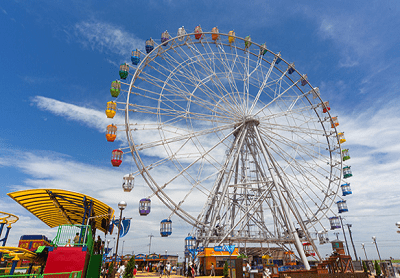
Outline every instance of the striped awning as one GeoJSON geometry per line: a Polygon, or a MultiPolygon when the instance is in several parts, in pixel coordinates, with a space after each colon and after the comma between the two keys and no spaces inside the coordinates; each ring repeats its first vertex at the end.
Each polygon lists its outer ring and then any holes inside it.
{"type": "Polygon", "coordinates": [[[87,224],[89,216],[91,218],[91,223],[98,229],[104,232],[107,231],[110,221],[114,215],[114,211],[111,207],[92,197],[80,193],[58,189],[33,189],[29,190],[18,191],[6,194],[8,195],[26,209],[37,217],[51,228],[67,224],[87,224]]]}

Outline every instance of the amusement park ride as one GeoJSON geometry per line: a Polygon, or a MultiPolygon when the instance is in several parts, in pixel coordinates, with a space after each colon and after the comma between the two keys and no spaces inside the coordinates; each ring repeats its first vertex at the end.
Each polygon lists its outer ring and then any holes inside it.
{"type": "Polygon", "coordinates": [[[111,120],[117,113],[124,112],[125,123],[114,123],[107,126],[106,139],[111,142],[123,132],[127,135],[128,146],[112,151],[112,166],[121,166],[124,154],[131,154],[138,171],[129,174],[129,182],[124,178],[124,192],[128,185],[133,188],[134,178],[140,175],[153,193],[140,200],[139,209],[143,217],[150,212],[151,198],[157,196],[172,213],[160,223],[160,233],[163,238],[172,234],[172,216],[176,215],[192,225],[196,248],[236,244],[276,245],[290,252],[294,246],[302,263],[309,269],[308,256],[322,259],[317,247],[316,238],[320,244],[328,243],[326,223],[330,221],[330,229],[340,228],[338,213],[349,211],[344,197],[352,193],[349,182],[342,184],[342,180],[352,176],[350,166],[344,164],[350,157],[348,149],[341,149],[346,140],[343,132],[338,132],[339,118],[333,115],[328,101],[323,101],[318,87],[313,87],[305,74],[300,73],[293,63],[286,62],[280,54],[252,41],[250,36],[238,37],[233,30],[222,34],[216,26],[209,32],[197,26],[192,33],[187,33],[184,27],[178,29],[177,36],[173,37],[166,31],[162,33],[159,45],[151,38],[145,41],[144,52],[139,48],[132,51],[131,64],[120,64],[119,80],[112,81],[110,91],[114,100],[107,103],[106,114],[111,120]],[[200,205],[197,211],[193,208],[193,204],[200,205]],[[336,213],[333,208],[334,203],[338,209],[336,213]]]}
{"type": "MultiPolygon", "coordinates": [[[[134,188],[134,179],[140,175],[152,192],[149,196],[143,196],[139,203],[139,215],[146,216],[151,212],[151,199],[156,196],[172,213],[160,222],[160,235],[165,238],[172,234],[172,216],[176,215],[193,227],[192,234],[186,238],[186,248],[196,253],[228,252],[229,257],[241,246],[273,246],[285,252],[288,265],[296,265],[300,260],[306,270],[310,269],[307,256],[323,261],[316,244],[329,243],[325,223],[329,223],[331,230],[341,227],[338,214],[349,211],[344,197],[352,194],[350,184],[341,181],[352,176],[351,168],[343,163],[350,158],[349,149],[341,149],[346,140],[343,133],[338,131],[338,116],[333,116],[328,101],[323,101],[318,87],[313,87],[305,74],[300,73],[293,63],[287,62],[280,54],[252,41],[250,37],[241,38],[232,31],[221,34],[216,26],[209,32],[197,26],[191,34],[182,27],[178,29],[177,36],[171,37],[167,31],[163,32],[159,45],[151,38],[145,41],[144,52],[139,48],[132,51],[131,62],[120,65],[119,79],[111,82],[110,94],[115,100],[107,102],[105,113],[112,120],[117,113],[125,113],[125,123],[110,123],[106,128],[106,140],[113,143],[122,131],[126,134],[128,146],[112,150],[111,164],[118,168],[123,161],[124,154],[131,154],[138,171],[123,176],[123,190],[128,193],[134,188]],[[215,251],[223,246],[226,251],[215,251]],[[291,249],[297,249],[297,258],[291,249]]],[[[15,258],[22,257],[34,260],[43,259],[37,254],[46,253],[47,261],[44,273],[67,272],[96,277],[101,260],[93,252],[93,237],[97,229],[106,233],[114,212],[110,207],[86,195],[62,190],[41,189],[15,192],[7,194],[51,227],[59,226],[59,231],[51,246],[40,246],[40,252],[7,249],[15,258]],[[79,244],[73,244],[71,240],[76,231],[79,235],[79,244]],[[64,267],[72,264],[76,267],[64,267]]],[[[272,257],[266,252],[263,256],[265,266],[272,266],[272,257]]],[[[7,222],[0,216],[1,231],[7,222]]]]}

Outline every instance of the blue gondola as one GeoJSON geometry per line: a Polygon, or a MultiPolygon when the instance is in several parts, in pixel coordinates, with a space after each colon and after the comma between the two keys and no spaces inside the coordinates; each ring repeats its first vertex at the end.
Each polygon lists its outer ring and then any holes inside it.
{"type": "Polygon", "coordinates": [[[145,216],[149,214],[151,209],[151,200],[147,198],[144,198],[140,200],[139,205],[139,211],[140,215],[145,216]]]}
{"type": "Polygon", "coordinates": [[[160,233],[162,237],[167,237],[172,234],[172,221],[167,219],[165,219],[160,222],[160,233]]]}
{"type": "Polygon", "coordinates": [[[132,53],[131,60],[133,65],[137,65],[140,61],[140,52],[136,49],[137,50],[133,50],[132,53]]]}
{"type": "Polygon", "coordinates": [[[332,230],[341,228],[340,221],[339,217],[334,216],[336,217],[331,217],[329,218],[331,229],[332,230]]]}
{"type": "Polygon", "coordinates": [[[275,63],[276,65],[280,63],[282,60],[280,57],[281,57],[281,56],[279,52],[276,56],[276,62],[275,63]]]}
{"type": "Polygon", "coordinates": [[[339,213],[348,212],[348,210],[347,205],[345,200],[341,200],[337,202],[338,209],[339,213]]]}
{"type": "Polygon", "coordinates": [[[196,237],[190,236],[189,236],[185,238],[185,251],[187,251],[192,252],[196,247],[196,237]]]}
{"type": "Polygon", "coordinates": [[[151,38],[147,40],[146,41],[145,45],[146,53],[150,53],[154,48],[154,40],[153,42],[152,38],[151,38]]]}
{"type": "Polygon", "coordinates": [[[351,188],[350,187],[350,183],[346,183],[341,185],[342,192],[342,196],[346,196],[352,194],[351,188]]]}
{"type": "Polygon", "coordinates": [[[288,69],[288,73],[291,74],[295,71],[294,63],[293,63],[289,65],[288,69]]]}

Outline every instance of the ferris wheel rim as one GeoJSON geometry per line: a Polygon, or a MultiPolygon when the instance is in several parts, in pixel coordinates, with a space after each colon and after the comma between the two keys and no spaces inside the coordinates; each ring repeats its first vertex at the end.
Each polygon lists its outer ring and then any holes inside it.
{"type": "MultiPolygon", "coordinates": [[[[151,182],[156,188],[150,186],[149,182],[146,178],[146,182],[152,190],[155,195],[172,211],[173,211],[190,224],[195,226],[203,224],[180,208],[179,205],[174,202],[168,196],[156,182],[156,181],[152,179],[149,171],[145,164],[140,157],[139,151],[135,148],[134,139],[131,132],[128,112],[129,110],[129,100],[132,90],[133,84],[145,67],[143,67],[151,56],[147,55],[140,63],[134,73],[129,86],[129,90],[127,96],[125,112],[125,121],[126,131],[130,149],[136,164],[139,168],[138,162],[141,165],[142,173],[146,173],[147,178],[151,179],[151,182]],[[181,212],[188,217],[193,222],[190,222],[182,216],[178,214],[181,212]],[[158,194],[162,194],[168,201],[164,201],[158,194]]],[[[176,40],[182,37],[187,38],[196,35],[195,33],[190,33],[184,35],[171,38],[168,43],[176,42],[176,40]]],[[[165,47],[161,43],[151,52],[154,52],[165,47]]],[[[329,208],[325,209],[325,213],[320,219],[327,214],[333,204],[331,201],[329,208]]],[[[247,50],[236,45],[232,46],[239,50],[245,51],[247,50]]],[[[220,36],[232,37],[230,34],[219,33],[220,36]]],[[[234,38],[244,42],[246,40],[237,36],[233,36],[234,38]]],[[[266,50],[276,57],[277,54],[268,49],[266,50]]],[[[289,66],[290,64],[282,58],[280,59],[289,66]]],[[[214,34],[211,32],[201,32],[204,34],[214,34]]],[[[261,58],[265,62],[270,63],[267,59],[261,58]]],[[[306,83],[310,86],[311,90],[314,90],[310,83],[306,83]]],[[[337,138],[337,131],[335,126],[334,131],[337,138]]],[[[192,40],[191,44],[200,43],[192,40]]],[[[254,42],[250,42],[259,47],[261,46],[254,42]]],[[[302,75],[295,68],[295,70],[301,77],[302,75]]],[[[254,53],[249,53],[256,57],[259,57],[254,53]]],[[[295,82],[289,78],[291,77],[286,76],[293,83],[295,82]]],[[[319,95],[318,97],[322,103],[322,100],[319,95]]],[[[206,42],[207,44],[211,44],[213,42],[206,42]]],[[[318,117],[319,117],[319,113],[315,113],[318,117]]],[[[336,196],[339,188],[337,187],[336,196]]],[[[280,68],[276,69],[282,72],[280,68]]],[[[328,113],[330,118],[331,118],[329,111],[328,113]]],[[[297,88],[301,91],[303,89],[297,88]]],[[[166,50],[163,52],[167,52],[167,48],[166,50]]]]}

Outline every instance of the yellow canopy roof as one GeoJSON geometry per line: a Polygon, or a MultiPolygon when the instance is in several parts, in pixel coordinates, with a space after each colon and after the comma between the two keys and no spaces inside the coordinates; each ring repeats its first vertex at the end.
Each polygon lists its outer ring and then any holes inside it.
{"type": "Polygon", "coordinates": [[[41,220],[51,228],[66,224],[86,224],[88,220],[88,217],[95,217],[95,227],[101,231],[106,232],[110,221],[114,215],[114,211],[111,207],[92,197],[80,193],[58,189],[32,189],[30,190],[24,190],[6,194],[17,202],[41,220]],[[82,223],[84,218],[86,222],[82,223]]]}

